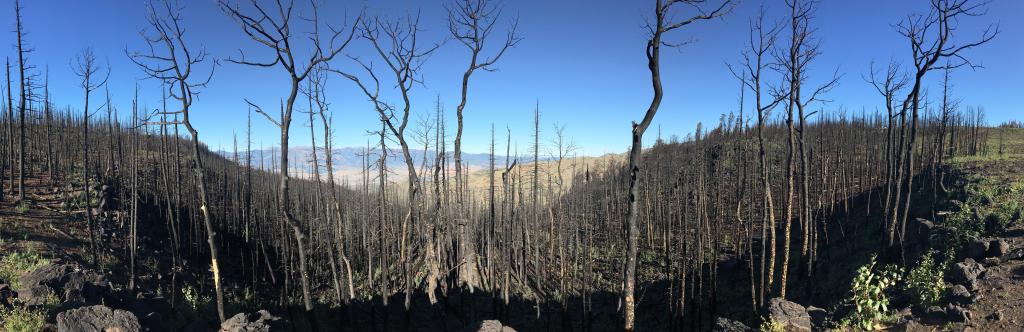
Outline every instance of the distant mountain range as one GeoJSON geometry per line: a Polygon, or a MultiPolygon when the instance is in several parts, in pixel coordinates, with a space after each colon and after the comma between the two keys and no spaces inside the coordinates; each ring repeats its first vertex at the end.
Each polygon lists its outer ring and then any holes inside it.
{"type": "MultiPolygon", "coordinates": [[[[334,175],[337,180],[347,179],[353,181],[360,179],[366,149],[357,147],[332,148],[333,158],[332,162],[334,175]]],[[[312,173],[312,149],[309,145],[289,148],[289,158],[290,168],[299,172],[312,173]]],[[[276,147],[252,151],[252,166],[269,168],[276,165],[279,158],[279,153],[276,147]]],[[[463,163],[470,172],[485,170],[489,167],[490,155],[486,153],[469,153],[463,152],[463,163]]],[[[404,176],[406,168],[405,161],[400,149],[389,148],[387,163],[388,169],[400,175],[404,176]]],[[[411,149],[410,151],[417,167],[422,166],[424,157],[429,158],[428,164],[432,164],[437,152],[433,150],[411,149]]],[[[369,161],[372,167],[378,161],[380,154],[380,149],[375,149],[370,151],[369,161]]],[[[318,146],[317,156],[320,167],[325,167],[324,150],[318,146]]],[[[499,168],[503,166],[505,159],[505,155],[495,155],[495,167],[499,168]]],[[[232,151],[218,151],[217,153],[230,159],[234,157],[232,151]]],[[[533,155],[519,157],[520,163],[532,161],[533,155]]],[[[453,163],[452,152],[447,152],[448,163],[453,163]]],[[[551,159],[545,153],[540,156],[541,161],[551,159]]],[[[239,152],[239,159],[245,159],[244,152],[239,152]]]]}

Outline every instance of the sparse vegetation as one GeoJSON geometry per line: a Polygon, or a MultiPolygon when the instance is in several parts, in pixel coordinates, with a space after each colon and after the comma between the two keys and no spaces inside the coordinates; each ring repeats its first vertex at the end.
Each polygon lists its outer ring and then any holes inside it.
{"type": "Polygon", "coordinates": [[[902,272],[900,268],[891,265],[876,269],[876,260],[873,256],[869,263],[859,268],[851,286],[851,294],[850,301],[856,308],[842,321],[841,325],[858,327],[867,330],[874,330],[880,327],[880,324],[891,318],[889,303],[889,298],[886,292],[900,281],[902,272]]]}
{"type": "Polygon", "coordinates": [[[13,308],[9,309],[0,308],[0,324],[5,332],[37,332],[42,331],[45,324],[46,314],[44,310],[27,308],[16,304],[13,308]]]}
{"type": "Polygon", "coordinates": [[[0,260],[0,282],[9,283],[13,288],[18,289],[18,278],[24,274],[30,272],[39,267],[47,264],[50,262],[32,250],[17,250],[4,255],[0,260]]]}
{"type": "MultiPolygon", "coordinates": [[[[151,0],[141,13],[146,27],[112,58],[107,49],[82,48],[59,74],[63,100],[51,101],[50,69],[24,40],[38,15],[23,23],[21,1],[14,1],[15,47],[0,100],[0,280],[17,288],[18,276],[54,260],[114,284],[112,297],[134,296],[166,304],[172,330],[203,319],[213,325],[239,313],[265,309],[286,313],[294,331],[346,325],[356,330],[413,330],[422,316],[439,315],[422,329],[463,330],[450,324],[492,316],[523,323],[522,330],[587,330],[614,325],[624,330],[706,330],[717,316],[776,332],[793,319],[757,317],[774,303],[854,308],[850,314],[814,315],[815,323],[865,329],[882,328],[894,318],[890,301],[924,308],[944,304],[944,274],[966,243],[976,261],[991,266],[1014,252],[996,236],[1018,233],[1024,206],[1024,182],[1018,177],[979,177],[967,168],[995,165],[1024,156],[1024,131],[1015,119],[992,128],[980,101],[958,96],[954,78],[962,68],[977,69],[974,53],[998,36],[998,26],[972,31],[974,21],[984,23],[989,4],[981,0],[933,0],[889,24],[886,42],[897,41],[900,49],[877,53],[897,56],[882,67],[858,57],[853,65],[821,58],[843,56],[829,45],[834,4],[809,0],[765,1],[752,18],[750,4],[736,0],[649,0],[629,23],[600,20],[601,29],[643,23],[646,95],[623,87],[632,123],[620,122],[618,132],[587,132],[588,136],[620,137],[614,145],[580,148],[562,123],[549,126],[537,98],[530,114],[498,66],[520,76],[523,64],[516,48],[546,45],[551,72],[563,76],[559,43],[520,43],[527,31],[511,13],[524,3],[492,0],[445,0],[446,21],[434,10],[405,14],[370,2],[356,12],[354,1],[151,0]],[[736,76],[739,107],[725,110],[719,120],[700,118],[690,133],[670,133],[662,140],[660,108],[689,109],[701,96],[677,87],[706,84],[686,76],[704,50],[679,57],[663,50],[703,45],[691,43],[687,32],[715,31],[740,21],[743,40],[721,39],[744,48],[718,74],[736,76]],[[846,111],[840,84],[872,88],[878,93],[861,112],[846,111]],[[235,33],[209,33],[192,21],[193,3],[205,14],[218,9],[235,33]],[[224,140],[242,108],[249,108],[244,135],[227,151],[224,140]],[[474,113],[510,116],[506,130],[490,123],[490,138],[474,113]],[[370,114],[333,111],[362,101],[370,114]],[[234,104],[217,104],[224,87],[231,83],[234,104]],[[600,150],[619,151],[589,160],[575,154],[600,150]],[[270,74],[237,85],[239,78],[264,69],[270,74]],[[366,133],[368,141],[337,142],[351,134],[366,133]],[[344,182],[333,163],[346,163],[344,182]],[[448,51],[449,44],[465,46],[461,53],[448,51]],[[223,109],[223,123],[209,123],[223,109]],[[487,147],[487,154],[462,151],[487,147]]],[[[49,294],[44,305],[0,314],[8,331],[33,330],[39,313],[49,318],[64,294],[49,294]]],[[[540,75],[529,81],[569,87],[549,94],[561,97],[580,88],[540,75]]],[[[596,108],[588,104],[557,103],[557,108],[596,108]]],[[[604,64],[573,53],[572,62],[604,64]]],[[[635,1],[617,1],[612,8],[638,6],[635,1]]],[[[608,37],[642,38],[617,31],[608,37]]]]}
{"type": "Polygon", "coordinates": [[[934,251],[928,251],[909,272],[906,277],[903,286],[904,293],[911,298],[912,303],[921,308],[926,308],[936,304],[942,299],[944,290],[944,283],[943,278],[949,261],[937,262],[934,251]]]}

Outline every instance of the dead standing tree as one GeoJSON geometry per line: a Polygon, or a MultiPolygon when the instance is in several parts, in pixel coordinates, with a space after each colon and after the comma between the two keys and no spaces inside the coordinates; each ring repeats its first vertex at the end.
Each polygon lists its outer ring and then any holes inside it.
{"type": "MultiPolygon", "coordinates": [[[[811,34],[815,31],[810,28],[810,21],[813,17],[814,1],[804,0],[791,0],[786,2],[790,10],[790,29],[791,35],[788,53],[776,55],[778,65],[785,74],[788,85],[788,98],[786,123],[788,131],[788,153],[786,159],[786,208],[783,235],[783,252],[780,281],[780,297],[786,298],[788,272],[789,268],[792,223],[796,220],[800,221],[803,235],[801,256],[808,254],[815,229],[810,217],[809,206],[807,167],[807,156],[804,143],[805,119],[817,112],[805,113],[805,108],[816,102],[823,102],[821,95],[828,92],[838,84],[838,72],[830,79],[813,90],[805,100],[801,95],[802,89],[808,78],[806,70],[809,63],[820,55],[820,43],[811,34]],[[798,216],[794,217],[794,208],[797,204],[795,195],[797,174],[797,158],[799,158],[800,199],[798,216]]],[[[812,263],[808,257],[808,267],[812,263]]]]}
{"type": "MultiPolygon", "coordinates": [[[[379,93],[380,87],[380,79],[371,65],[357,58],[353,58],[369,76],[372,81],[372,87],[355,75],[338,70],[332,70],[354,82],[372,103],[383,124],[399,143],[407,167],[408,187],[408,210],[402,225],[400,242],[401,260],[405,270],[405,308],[410,309],[414,275],[411,238],[413,234],[409,231],[417,226],[417,196],[420,191],[420,181],[405,133],[408,125],[411,108],[410,92],[417,83],[421,83],[420,70],[423,64],[441,44],[436,44],[425,47],[418,43],[418,33],[422,31],[419,26],[419,15],[400,19],[390,21],[379,17],[362,21],[360,32],[362,38],[369,41],[380,60],[384,62],[395,78],[395,86],[399,88],[402,99],[400,114],[396,116],[395,107],[381,100],[379,93]]],[[[437,260],[435,225],[428,225],[424,260],[430,264],[436,264],[437,260]]],[[[428,289],[427,294],[433,304],[436,300],[433,289],[428,289]]],[[[427,278],[428,284],[434,285],[430,280],[437,280],[440,276],[430,274],[427,278]]],[[[428,271],[437,271],[436,266],[428,266],[428,271]]]]}
{"type": "Polygon", "coordinates": [[[968,0],[932,0],[928,15],[912,15],[896,26],[896,31],[910,41],[913,63],[915,70],[913,83],[900,109],[901,116],[906,116],[907,111],[911,112],[909,123],[909,133],[901,132],[896,182],[896,195],[889,218],[889,246],[893,248],[897,222],[899,226],[899,240],[902,247],[906,221],[912,195],[914,157],[921,97],[921,88],[924,77],[930,70],[963,67],[980,68],[963,55],[963,51],[982,45],[992,40],[999,32],[998,27],[989,25],[977,40],[966,44],[957,43],[953,39],[961,18],[980,16],[984,14],[983,6],[988,2],[972,3],[968,0]],[[935,65],[941,58],[951,62],[941,66],[935,65]],[[903,206],[900,214],[901,196],[903,206]]]}
{"type": "MultiPolygon", "coordinates": [[[[781,23],[765,27],[765,9],[762,7],[756,20],[751,20],[750,25],[749,50],[743,52],[742,68],[739,73],[730,65],[729,70],[743,82],[744,86],[754,91],[757,118],[758,157],[760,181],[764,195],[762,201],[762,219],[761,234],[762,242],[760,267],[761,275],[759,290],[752,294],[754,300],[753,307],[759,307],[759,302],[763,304],[766,291],[772,289],[775,266],[776,234],[775,227],[776,223],[773,197],[770,184],[769,169],[764,134],[766,121],[771,111],[782,101],[788,97],[783,88],[773,88],[769,86],[769,102],[765,102],[762,98],[766,91],[763,91],[764,71],[774,64],[770,59],[766,58],[773,49],[782,27],[781,23]]],[[[751,284],[755,282],[751,277],[751,284]]]]}
{"type": "Polygon", "coordinates": [[[90,114],[89,106],[90,96],[92,92],[106,84],[110,71],[109,66],[105,76],[99,81],[97,75],[100,71],[100,66],[96,64],[96,60],[92,50],[87,48],[82,51],[71,65],[73,72],[81,78],[80,87],[84,90],[85,96],[83,110],[83,131],[84,135],[83,142],[83,192],[84,198],[86,219],[89,230],[90,236],[91,257],[93,266],[98,263],[98,251],[96,235],[96,226],[92,217],[90,198],[89,150],[88,136],[89,130],[88,126],[90,114]]]}
{"type": "Polygon", "coordinates": [[[241,51],[240,58],[227,60],[237,64],[266,68],[278,66],[287,72],[290,90],[278,121],[250,102],[255,110],[277,126],[281,130],[280,163],[281,177],[279,191],[281,216],[293,232],[298,250],[299,267],[304,306],[307,313],[312,319],[313,305],[307,265],[306,240],[306,233],[302,225],[291,210],[291,205],[288,168],[289,134],[294,106],[301,84],[318,65],[329,62],[345,48],[352,41],[356,27],[361,20],[361,16],[357,17],[346,37],[343,29],[335,29],[329,25],[330,33],[326,46],[320,35],[320,23],[318,19],[318,2],[310,1],[311,16],[307,18],[300,18],[308,23],[311,29],[306,35],[312,47],[305,62],[296,52],[297,35],[292,32],[294,1],[275,1],[270,12],[256,0],[249,0],[253,14],[245,13],[237,5],[233,6],[226,0],[219,0],[218,4],[225,13],[235,21],[249,38],[273,51],[272,61],[249,61],[241,51]]]}
{"type": "MultiPolygon", "coordinates": [[[[453,38],[469,49],[471,55],[469,65],[461,79],[461,99],[456,109],[457,129],[454,141],[454,156],[456,184],[456,200],[459,205],[463,204],[465,188],[461,155],[463,124],[463,113],[466,107],[470,76],[477,70],[494,71],[493,65],[503,56],[508,49],[515,46],[521,39],[517,34],[517,19],[514,19],[506,34],[503,45],[490,57],[482,56],[481,54],[502,13],[502,4],[486,0],[460,0],[452,5],[445,5],[448,12],[448,28],[453,38]]],[[[478,285],[479,272],[476,265],[475,248],[468,232],[474,228],[467,224],[471,220],[459,217],[459,282],[469,286],[470,292],[478,285]]],[[[464,211],[460,206],[456,211],[464,211]]]]}
{"type": "Polygon", "coordinates": [[[637,197],[639,193],[639,181],[643,135],[653,120],[663,98],[663,92],[660,73],[660,47],[679,47],[686,43],[670,43],[663,40],[663,34],[695,22],[721,17],[731,11],[733,4],[731,0],[726,0],[709,12],[703,8],[704,0],[655,0],[655,22],[648,24],[649,38],[646,44],[646,51],[654,95],[649,107],[640,123],[632,122],[632,144],[629,155],[629,199],[626,226],[626,243],[627,255],[623,271],[623,283],[624,329],[631,332],[634,328],[635,308],[634,294],[637,259],[639,230],[637,225],[638,211],[637,197]],[[678,4],[689,5],[699,13],[682,21],[673,21],[669,16],[671,9],[678,4]]]}
{"type": "MultiPolygon", "coordinates": [[[[20,91],[18,108],[19,110],[19,139],[18,162],[18,193],[17,200],[20,201],[24,200],[26,196],[25,186],[25,163],[26,131],[25,115],[28,101],[28,95],[31,88],[26,75],[26,70],[30,70],[32,66],[26,67],[25,55],[33,50],[25,47],[24,38],[24,32],[21,12],[22,8],[19,1],[15,1],[16,25],[20,91]]],[[[12,105],[7,106],[12,108],[12,105]]],[[[13,121],[13,119],[8,120],[13,121]]]]}
{"type": "Polygon", "coordinates": [[[204,48],[195,53],[190,50],[184,39],[185,31],[183,27],[181,14],[183,7],[172,0],[163,0],[158,3],[149,3],[147,21],[151,29],[149,32],[144,30],[139,33],[148,45],[148,50],[144,52],[125,52],[129,59],[141,69],[147,77],[159,80],[166,84],[167,92],[171,97],[181,103],[180,109],[175,111],[163,110],[154,113],[149,117],[173,115],[181,115],[181,122],[175,120],[174,124],[183,124],[191,135],[196,180],[199,191],[199,207],[204,223],[209,249],[218,316],[221,322],[225,321],[223,293],[218,258],[217,233],[210,216],[204,166],[198,133],[190,121],[190,108],[200,88],[204,88],[211,79],[217,63],[213,61],[208,75],[197,79],[192,76],[194,66],[204,64],[207,54],[204,48]]]}

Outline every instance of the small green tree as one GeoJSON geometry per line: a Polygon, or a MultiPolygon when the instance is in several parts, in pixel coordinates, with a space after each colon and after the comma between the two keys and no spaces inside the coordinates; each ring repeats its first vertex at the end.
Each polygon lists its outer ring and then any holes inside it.
{"type": "Polygon", "coordinates": [[[858,269],[851,288],[851,301],[857,309],[843,321],[843,325],[859,327],[868,330],[873,330],[887,315],[889,311],[889,300],[885,291],[895,285],[900,279],[902,272],[900,268],[893,266],[887,266],[879,271],[875,271],[876,257],[872,256],[870,262],[858,269]]]}
{"type": "Polygon", "coordinates": [[[941,300],[943,288],[943,282],[942,278],[948,262],[938,263],[935,259],[934,251],[929,251],[923,256],[915,267],[908,273],[906,281],[903,288],[905,294],[912,299],[913,303],[921,307],[927,307],[935,304],[941,300]]]}

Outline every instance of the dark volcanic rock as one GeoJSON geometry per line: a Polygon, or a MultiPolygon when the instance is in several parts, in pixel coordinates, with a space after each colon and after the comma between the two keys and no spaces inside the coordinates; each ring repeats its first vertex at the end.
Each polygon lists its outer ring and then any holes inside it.
{"type": "Polygon", "coordinates": [[[810,316],[805,308],[799,304],[780,298],[773,298],[769,301],[768,310],[768,318],[781,325],[787,331],[812,331],[812,325],[810,316]]]}
{"type": "Polygon", "coordinates": [[[826,310],[824,309],[813,306],[807,306],[806,310],[811,319],[813,326],[821,329],[826,320],[827,314],[826,310]]]}
{"type": "Polygon", "coordinates": [[[254,314],[240,313],[225,321],[221,325],[219,331],[222,332],[270,332],[274,326],[274,322],[278,321],[280,318],[274,316],[265,310],[261,310],[254,314]]]}
{"type": "Polygon", "coordinates": [[[972,239],[965,244],[961,253],[962,258],[967,258],[976,260],[980,260],[987,256],[989,242],[987,240],[979,239],[972,239]]]}
{"type": "Polygon", "coordinates": [[[749,327],[741,322],[721,317],[715,318],[715,326],[713,330],[715,332],[754,332],[754,330],[749,327]]]}
{"type": "Polygon", "coordinates": [[[10,299],[17,297],[17,292],[14,292],[8,284],[0,284],[0,307],[8,309],[12,308],[12,304],[10,303],[10,299]]]}
{"type": "Polygon", "coordinates": [[[977,278],[983,273],[985,272],[985,267],[969,258],[962,262],[955,264],[951,270],[951,276],[954,282],[965,286],[969,290],[974,290],[978,289],[978,282],[977,278]]]}
{"type": "Polygon", "coordinates": [[[988,257],[1002,257],[1010,252],[1010,246],[1008,242],[1004,239],[994,239],[989,244],[988,257]]]}
{"type": "Polygon", "coordinates": [[[957,284],[952,287],[950,291],[951,300],[955,303],[966,305],[973,303],[972,295],[965,286],[957,284]]]}
{"type": "Polygon", "coordinates": [[[114,310],[108,307],[101,305],[97,305],[64,311],[57,315],[57,328],[58,332],[66,331],[71,332],[136,332],[140,331],[140,326],[138,320],[132,313],[122,310],[114,310]]]}
{"type": "Polygon", "coordinates": [[[953,304],[948,304],[944,309],[947,319],[956,322],[969,322],[971,318],[971,312],[967,309],[961,306],[953,304]]]}
{"type": "Polygon", "coordinates": [[[115,298],[111,296],[113,289],[105,277],[91,270],[82,270],[75,266],[66,264],[47,264],[23,275],[19,279],[20,285],[19,296],[27,305],[43,305],[49,293],[56,295],[60,301],[66,305],[73,306],[95,304],[107,302],[114,302],[115,298]]]}

